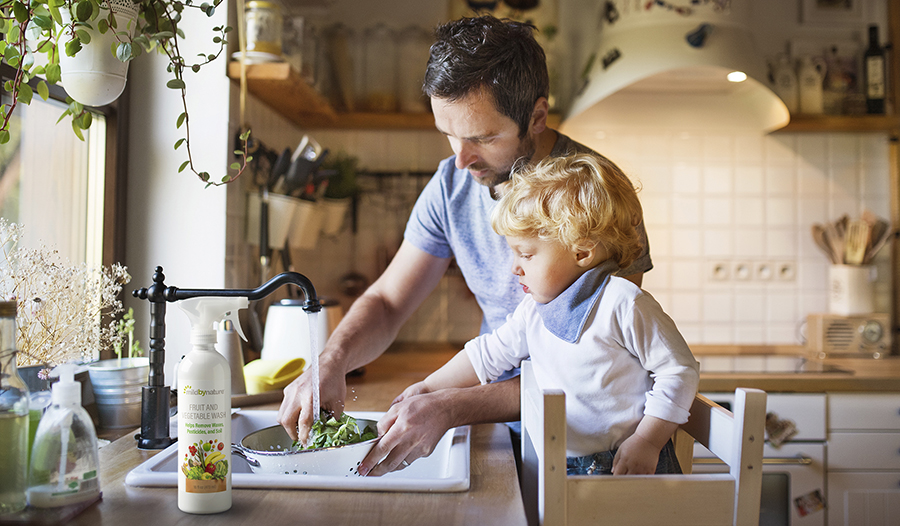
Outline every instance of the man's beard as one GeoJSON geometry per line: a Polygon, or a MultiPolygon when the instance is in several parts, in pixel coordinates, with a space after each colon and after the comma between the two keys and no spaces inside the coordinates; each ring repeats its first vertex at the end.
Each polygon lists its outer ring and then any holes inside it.
{"type": "MultiPolygon", "coordinates": [[[[488,174],[482,177],[475,178],[476,182],[484,186],[492,188],[506,182],[510,179],[510,174],[514,166],[521,160],[525,162],[530,162],[536,150],[533,137],[528,136],[520,142],[516,154],[508,165],[500,169],[495,170],[488,167],[488,174]]],[[[479,171],[479,165],[469,166],[469,170],[479,171]]]]}

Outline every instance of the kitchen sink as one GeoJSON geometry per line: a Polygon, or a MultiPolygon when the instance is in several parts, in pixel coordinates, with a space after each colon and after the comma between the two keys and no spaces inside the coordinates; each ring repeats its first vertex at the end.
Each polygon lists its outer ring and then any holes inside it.
{"type": "MultiPolygon", "coordinates": [[[[365,477],[340,475],[265,474],[252,472],[246,461],[237,455],[232,455],[232,488],[265,488],[374,491],[429,492],[455,492],[468,490],[470,474],[470,426],[463,426],[446,431],[430,456],[417,460],[405,469],[393,472],[381,477],[365,477]]],[[[129,472],[125,482],[131,486],[158,487],[177,487],[177,468],[178,444],[175,443],[129,472]]],[[[271,426],[276,422],[277,411],[258,411],[237,409],[232,416],[232,441],[238,443],[249,433],[271,426]]],[[[354,412],[349,413],[356,418],[378,420],[384,412],[354,412]]]]}
{"type": "Polygon", "coordinates": [[[827,373],[852,374],[852,371],[817,361],[810,361],[805,356],[783,355],[694,355],[700,365],[700,373],[759,373],[782,374],[807,373],[827,373]]]}

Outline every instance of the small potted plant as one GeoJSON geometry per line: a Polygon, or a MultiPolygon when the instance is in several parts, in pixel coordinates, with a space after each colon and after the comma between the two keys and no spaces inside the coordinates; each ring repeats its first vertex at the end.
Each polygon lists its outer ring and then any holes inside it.
{"type": "Polygon", "coordinates": [[[147,384],[149,373],[149,359],[145,357],[139,341],[134,338],[134,327],[135,323],[133,309],[129,308],[127,313],[116,323],[116,337],[112,344],[116,358],[98,361],[90,364],[89,371],[94,396],[97,406],[101,427],[111,429],[137,427],[141,421],[141,403],[143,386],[147,384]]]}
{"type": "Polygon", "coordinates": [[[352,200],[359,190],[357,179],[357,172],[358,158],[341,151],[323,163],[323,171],[329,171],[330,175],[324,192],[322,205],[325,210],[325,216],[322,227],[322,233],[327,236],[334,236],[341,230],[347,211],[352,203],[352,200]]]}
{"type": "Polygon", "coordinates": [[[9,141],[9,119],[19,103],[30,104],[35,92],[45,100],[49,98],[49,85],[62,81],[70,91],[63,117],[70,116],[74,133],[83,140],[81,131],[90,127],[93,115],[84,106],[107,104],[116,99],[123,91],[128,63],[143,53],[154,51],[167,55],[167,71],[173,75],[166,86],[181,92],[183,109],[175,124],[184,134],[173,144],[177,150],[183,146],[187,158],[178,171],[189,170],[208,185],[226,184],[242,174],[251,158],[247,154],[248,129],[241,134],[242,148],[234,152],[239,161],[231,165],[232,172],[217,179],[195,166],[191,148],[190,122],[185,94],[185,73],[197,71],[220,56],[225,49],[230,26],[213,27],[212,51],[189,59],[180,54],[178,40],[185,37],[182,20],[186,10],[195,8],[211,18],[222,0],[198,3],[191,0],[0,0],[0,52],[4,61],[15,69],[15,75],[2,86],[10,96],[10,102],[0,106],[0,145],[9,141]],[[102,65],[116,69],[97,73],[95,69],[102,65]]]}

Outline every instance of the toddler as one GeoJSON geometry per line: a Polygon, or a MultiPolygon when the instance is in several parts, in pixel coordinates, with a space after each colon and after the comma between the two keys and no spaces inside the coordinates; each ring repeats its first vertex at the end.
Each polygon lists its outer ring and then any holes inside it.
{"type": "Polygon", "coordinates": [[[514,171],[492,216],[493,230],[504,236],[513,253],[512,271],[527,295],[502,327],[469,341],[461,352],[419,384],[406,391],[422,393],[450,387],[465,387],[493,381],[503,372],[519,366],[522,360],[532,359],[536,378],[545,387],[561,388],[566,394],[568,474],[631,474],[680,473],[671,439],[679,424],[686,422],[699,382],[698,364],[676,326],[652,296],[628,280],[612,275],[617,269],[627,267],[641,252],[642,247],[636,227],[642,215],[635,189],[617,166],[604,158],[583,153],[550,159],[514,171]]]}

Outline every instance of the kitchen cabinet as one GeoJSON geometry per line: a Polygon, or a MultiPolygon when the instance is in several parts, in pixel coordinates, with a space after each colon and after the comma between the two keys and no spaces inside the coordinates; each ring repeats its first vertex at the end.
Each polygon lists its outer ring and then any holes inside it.
{"type": "Polygon", "coordinates": [[[827,486],[828,526],[851,526],[861,524],[876,526],[893,524],[900,515],[900,394],[850,393],[828,393],[827,486]]]}

